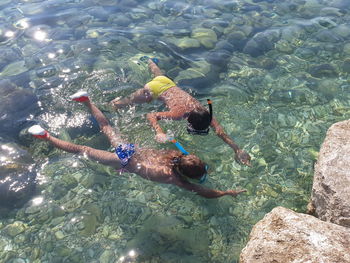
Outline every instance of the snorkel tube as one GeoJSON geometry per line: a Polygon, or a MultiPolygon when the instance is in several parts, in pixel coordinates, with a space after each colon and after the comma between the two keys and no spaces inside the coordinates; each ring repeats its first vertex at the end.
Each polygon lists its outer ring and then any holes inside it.
{"type": "Polygon", "coordinates": [[[207,103],[209,108],[210,119],[210,123],[211,123],[213,114],[212,103],[213,102],[209,99],[207,99],[207,103]]]}
{"type": "Polygon", "coordinates": [[[174,139],[170,139],[171,142],[174,143],[174,144],[178,149],[179,150],[185,155],[189,155],[189,154],[183,147],[180,143],[173,138],[174,139]]]}

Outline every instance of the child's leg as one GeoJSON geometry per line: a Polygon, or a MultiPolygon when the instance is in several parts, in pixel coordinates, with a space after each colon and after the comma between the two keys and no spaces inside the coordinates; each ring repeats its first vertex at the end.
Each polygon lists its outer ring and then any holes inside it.
{"type": "Polygon", "coordinates": [[[61,140],[50,135],[48,132],[38,125],[34,125],[28,129],[28,132],[34,136],[41,139],[46,140],[52,143],[55,147],[63,150],[67,152],[78,154],[88,157],[89,159],[97,161],[103,164],[118,168],[121,166],[118,157],[113,153],[105,151],[95,149],[90,147],[78,145],[68,142],[61,140]]]}
{"type": "Polygon", "coordinates": [[[148,61],[148,65],[150,70],[156,78],[158,76],[162,76],[164,75],[158,66],[150,59],[148,61]]]}
{"type": "Polygon", "coordinates": [[[152,96],[148,88],[142,88],[131,94],[129,97],[121,99],[115,99],[110,102],[111,106],[115,109],[118,109],[135,103],[137,104],[141,104],[143,103],[152,101],[152,96]]]}
{"type": "Polygon", "coordinates": [[[75,144],[61,140],[50,135],[49,135],[44,139],[50,141],[55,147],[63,150],[67,152],[78,154],[85,156],[92,160],[96,161],[102,164],[108,165],[116,168],[120,168],[121,167],[120,162],[118,158],[115,153],[113,153],[106,151],[100,150],[85,146],[75,144]]]}
{"type": "Polygon", "coordinates": [[[90,100],[85,100],[87,101],[81,102],[83,103],[88,107],[91,113],[97,121],[99,125],[101,130],[106,136],[110,142],[113,147],[116,147],[122,143],[122,140],[120,134],[119,134],[110,126],[109,122],[105,116],[90,100]]]}

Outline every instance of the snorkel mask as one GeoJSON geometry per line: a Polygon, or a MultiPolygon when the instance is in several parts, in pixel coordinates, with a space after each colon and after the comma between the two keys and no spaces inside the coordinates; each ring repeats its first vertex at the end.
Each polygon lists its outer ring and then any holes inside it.
{"type": "MultiPolygon", "coordinates": [[[[176,169],[179,174],[186,177],[188,179],[192,181],[194,180],[196,181],[198,180],[198,183],[201,184],[205,183],[207,179],[208,175],[208,165],[205,165],[205,169],[206,171],[204,175],[200,178],[199,179],[194,179],[184,175],[181,172],[178,168],[176,169]]],[[[181,144],[174,139],[169,140],[182,152],[182,155],[189,155],[189,153],[183,148],[181,144]]],[[[175,163],[179,163],[181,160],[182,156],[176,158],[172,161],[175,163]]]]}
{"type": "MultiPolygon", "coordinates": [[[[203,130],[200,130],[194,129],[190,123],[188,123],[187,126],[187,131],[189,134],[196,135],[206,135],[208,134],[210,129],[209,127],[203,130]]],[[[211,123],[212,119],[213,112],[212,107],[212,103],[210,99],[207,99],[207,103],[209,108],[210,119],[209,123],[211,123]]]]}

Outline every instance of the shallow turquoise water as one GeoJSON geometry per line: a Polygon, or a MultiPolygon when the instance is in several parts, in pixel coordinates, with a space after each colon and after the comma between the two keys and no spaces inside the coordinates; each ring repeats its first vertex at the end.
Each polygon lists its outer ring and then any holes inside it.
{"type": "Polygon", "coordinates": [[[0,0],[0,107],[1,179],[10,174],[27,176],[26,170],[36,171],[37,190],[14,209],[0,209],[0,262],[208,262],[237,262],[252,226],[275,206],[284,206],[304,213],[310,195],[314,161],[327,129],[332,123],[349,118],[350,29],[349,6],[346,0],[272,1],[124,1],[98,0],[12,1],[0,0]],[[156,184],[130,174],[119,175],[114,171],[79,157],[59,151],[26,135],[26,129],[34,123],[39,123],[62,138],[101,149],[111,150],[106,140],[99,132],[96,123],[82,107],[69,101],[68,96],[81,88],[87,90],[115,126],[131,141],[142,146],[161,148],[174,146],[157,144],[144,116],[146,112],[165,109],[157,102],[113,112],[105,105],[111,99],[128,95],[151,77],[144,64],[137,59],[146,54],[159,57],[162,68],[183,87],[204,103],[208,96],[213,100],[214,113],[229,135],[252,156],[252,168],[235,163],[232,150],[212,133],[204,138],[186,134],[184,122],[163,122],[162,126],[174,133],[188,151],[194,152],[210,165],[210,178],[206,186],[218,189],[245,188],[248,192],[236,198],[225,197],[215,200],[207,200],[172,186],[156,184]]]}

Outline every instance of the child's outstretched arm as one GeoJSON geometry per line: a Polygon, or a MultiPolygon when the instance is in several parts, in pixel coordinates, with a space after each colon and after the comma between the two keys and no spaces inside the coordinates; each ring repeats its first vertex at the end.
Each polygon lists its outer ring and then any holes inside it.
{"type": "Polygon", "coordinates": [[[165,119],[178,120],[182,118],[184,114],[180,114],[176,112],[169,111],[167,112],[155,112],[149,113],[147,114],[147,118],[150,123],[152,127],[156,132],[156,140],[163,143],[167,141],[166,135],[161,127],[158,122],[158,120],[165,119]]]}
{"type": "Polygon", "coordinates": [[[195,192],[199,195],[200,195],[206,198],[218,198],[227,195],[233,196],[234,197],[241,193],[246,192],[246,190],[232,190],[222,191],[213,189],[205,188],[199,185],[190,183],[190,182],[183,180],[176,180],[175,184],[180,187],[190,191],[195,192]]]}
{"type": "Polygon", "coordinates": [[[219,137],[233,149],[235,153],[235,159],[236,161],[248,166],[251,166],[250,159],[251,161],[251,158],[248,153],[241,149],[239,147],[233,140],[233,139],[228,136],[225,132],[223,128],[218,122],[215,118],[213,118],[211,124],[211,125],[214,129],[218,137],[219,137]]]}

